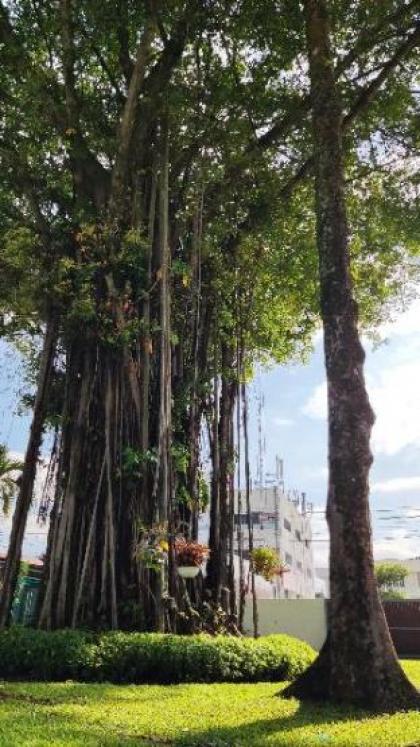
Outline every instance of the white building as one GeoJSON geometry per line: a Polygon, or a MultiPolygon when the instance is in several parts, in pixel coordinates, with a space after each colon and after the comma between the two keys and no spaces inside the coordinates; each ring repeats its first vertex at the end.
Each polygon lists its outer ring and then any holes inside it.
{"type": "MultiPolygon", "coordinates": [[[[288,569],[286,573],[271,583],[258,579],[257,592],[260,597],[315,598],[315,582],[312,547],[311,514],[311,506],[307,504],[304,494],[286,494],[279,485],[269,487],[255,488],[251,491],[250,498],[253,533],[253,543],[255,548],[265,546],[275,548],[288,569]]],[[[248,544],[247,514],[245,508],[245,495],[242,495],[242,512],[236,511],[234,518],[236,528],[242,527],[242,543],[245,558],[248,544]]]]}

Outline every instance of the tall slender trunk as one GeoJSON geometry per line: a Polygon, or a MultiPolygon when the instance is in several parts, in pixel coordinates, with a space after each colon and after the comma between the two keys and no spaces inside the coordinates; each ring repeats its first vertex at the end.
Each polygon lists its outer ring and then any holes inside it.
{"type": "MultiPolygon", "coordinates": [[[[151,307],[150,290],[152,283],[152,266],[156,213],[156,195],[157,189],[156,168],[153,163],[149,209],[148,228],[148,249],[146,283],[146,292],[143,309],[144,333],[142,351],[142,359],[143,363],[141,385],[141,413],[140,446],[143,453],[148,452],[150,445],[150,404],[151,352],[152,339],[151,332],[151,307]]],[[[148,496],[149,476],[146,464],[142,478],[141,499],[142,513],[144,513],[148,496]]]]}
{"type": "Polygon", "coordinates": [[[220,454],[219,431],[219,412],[220,406],[219,377],[215,366],[215,374],[213,384],[213,403],[211,423],[208,430],[211,431],[211,450],[212,468],[211,481],[210,514],[209,543],[210,554],[207,565],[206,585],[214,597],[217,584],[217,578],[219,563],[219,545],[220,523],[220,454]]]}
{"type": "Polygon", "coordinates": [[[231,518],[231,479],[233,472],[233,447],[232,440],[234,407],[236,395],[236,382],[232,374],[233,354],[231,347],[223,344],[222,349],[222,382],[220,408],[220,419],[218,436],[220,445],[220,485],[219,490],[220,506],[219,551],[215,598],[225,604],[228,602],[230,596],[224,590],[228,588],[229,582],[229,548],[233,533],[231,518]]]}
{"type": "Polygon", "coordinates": [[[198,485],[199,455],[200,449],[200,430],[202,411],[199,405],[198,387],[200,363],[200,334],[203,330],[201,324],[201,251],[202,229],[202,198],[201,196],[200,205],[197,209],[194,221],[192,245],[192,258],[191,265],[193,281],[192,324],[192,383],[190,399],[189,427],[190,454],[189,459],[187,488],[191,499],[192,508],[191,513],[191,534],[193,539],[197,539],[198,533],[199,504],[198,485]]]}
{"type": "MultiPolygon", "coordinates": [[[[159,182],[159,233],[160,265],[159,269],[160,281],[160,353],[158,458],[153,495],[155,502],[155,518],[161,525],[172,519],[172,505],[173,501],[172,490],[173,481],[171,452],[172,442],[172,423],[171,318],[170,270],[171,258],[169,243],[169,228],[168,224],[169,214],[169,181],[168,124],[166,119],[163,124],[161,136],[162,148],[159,182]]],[[[163,571],[155,575],[153,593],[155,604],[155,618],[157,630],[164,631],[165,623],[165,614],[163,601],[164,587],[163,571]]],[[[173,550],[171,546],[169,555],[171,559],[170,575],[172,580],[174,575],[173,562],[173,550]]]]}
{"type": "Polygon", "coordinates": [[[403,673],[396,656],[378,594],[374,571],[369,504],[368,476],[372,460],[369,442],[374,418],[367,395],[363,373],[364,355],[357,328],[357,309],[352,292],[341,136],[342,113],[335,82],[325,0],[305,0],[307,40],[310,68],[315,157],[317,238],[325,359],[328,388],[329,478],[327,517],[330,533],[330,580],[331,594],[329,631],[327,640],[316,661],[287,692],[302,697],[330,698],[342,702],[350,702],[383,711],[420,703],[420,698],[403,673]]]}
{"type": "MultiPolygon", "coordinates": [[[[233,406],[230,420],[229,437],[229,451],[231,454],[231,464],[228,477],[228,503],[229,527],[228,550],[229,548],[228,575],[229,600],[230,610],[230,614],[237,619],[238,610],[237,606],[235,582],[235,564],[234,541],[235,534],[234,529],[235,497],[235,479],[234,456],[234,406],[233,406]]],[[[238,401],[238,384],[236,380],[235,385],[234,396],[238,401]]]]}
{"type": "Polygon", "coordinates": [[[113,467],[115,463],[115,454],[113,450],[112,438],[115,425],[115,413],[113,412],[114,398],[116,393],[113,389],[113,384],[115,380],[111,366],[109,366],[106,375],[105,412],[105,451],[107,498],[106,502],[105,521],[106,530],[108,534],[107,546],[109,550],[108,566],[110,581],[110,597],[111,627],[115,630],[118,626],[117,593],[116,564],[117,558],[117,549],[115,535],[115,515],[114,500],[113,467]]]}
{"type": "Polygon", "coordinates": [[[168,223],[168,139],[167,123],[164,124],[162,135],[162,156],[159,183],[159,219],[160,269],[160,401],[159,428],[159,484],[157,506],[157,517],[160,522],[167,521],[171,490],[171,387],[171,339],[170,316],[170,257],[168,223]]]}
{"type": "Polygon", "coordinates": [[[244,447],[245,473],[246,506],[247,514],[248,536],[249,564],[249,569],[251,580],[252,612],[253,610],[253,632],[254,638],[258,638],[258,610],[254,567],[252,559],[252,555],[254,547],[253,542],[253,524],[250,497],[250,472],[249,449],[248,420],[248,403],[246,383],[242,382],[241,387],[243,415],[244,447]]]}
{"type": "Polygon", "coordinates": [[[245,608],[245,581],[244,568],[243,545],[243,530],[242,515],[243,513],[241,473],[242,469],[241,450],[242,431],[241,426],[241,395],[242,369],[242,353],[241,346],[238,338],[237,351],[237,380],[238,392],[236,410],[237,452],[237,514],[238,518],[237,525],[237,542],[239,565],[239,593],[238,624],[239,630],[242,631],[245,608]]]}
{"type": "Polygon", "coordinates": [[[5,627],[8,623],[19,571],[25,529],[32,498],[38,458],[40,449],[50,382],[56,346],[58,322],[53,316],[47,323],[45,333],[32,420],[21,479],[20,487],[13,518],[12,528],[7,556],[3,571],[0,604],[0,628],[5,627]]]}

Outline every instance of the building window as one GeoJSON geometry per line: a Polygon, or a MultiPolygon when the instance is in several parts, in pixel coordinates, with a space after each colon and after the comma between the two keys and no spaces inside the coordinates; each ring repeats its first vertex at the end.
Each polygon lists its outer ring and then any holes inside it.
{"type": "Polygon", "coordinates": [[[309,548],[309,540],[305,540],[305,546],[308,550],[309,548]]]}
{"type": "Polygon", "coordinates": [[[301,561],[297,561],[297,566],[298,570],[302,571],[303,570],[301,561]]]}
{"type": "Polygon", "coordinates": [[[312,572],[310,568],[307,568],[306,572],[308,577],[311,578],[312,576],[312,572]]]}
{"type": "Polygon", "coordinates": [[[293,564],[293,560],[292,556],[288,553],[286,552],[285,556],[285,560],[288,565],[292,565],[293,564]]]}
{"type": "Polygon", "coordinates": [[[300,542],[302,541],[301,536],[301,534],[299,530],[295,530],[295,535],[298,541],[300,542]]]}
{"type": "Polygon", "coordinates": [[[285,518],[284,521],[284,528],[289,531],[291,531],[291,524],[289,520],[285,518]]]}

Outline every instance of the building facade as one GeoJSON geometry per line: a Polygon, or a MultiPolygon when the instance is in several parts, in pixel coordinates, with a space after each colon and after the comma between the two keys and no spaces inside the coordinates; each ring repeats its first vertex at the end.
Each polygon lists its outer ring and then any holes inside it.
{"type": "MultiPolygon", "coordinates": [[[[255,488],[251,491],[250,499],[254,547],[271,547],[276,549],[287,568],[286,572],[271,583],[265,582],[261,579],[257,579],[257,593],[260,598],[315,598],[315,582],[312,547],[311,514],[311,505],[306,503],[305,494],[285,493],[279,484],[267,487],[255,488]]],[[[240,513],[236,511],[234,517],[236,533],[241,532],[244,557],[247,558],[248,539],[247,514],[244,510],[240,513]]],[[[238,554],[239,539],[237,537],[235,550],[238,554]]],[[[241,504],[245,504],[244,495],[241,504]]]]}

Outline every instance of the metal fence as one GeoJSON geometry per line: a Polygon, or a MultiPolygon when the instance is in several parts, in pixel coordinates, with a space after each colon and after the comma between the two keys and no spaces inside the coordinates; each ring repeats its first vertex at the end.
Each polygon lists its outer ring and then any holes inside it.
{"type": "Polygon", "coordinates": [[[420,600],[412,600],[390,601],[390,600],[383,603],[385,613],[390,631],[397,653],[402,656],[409,656],[420,657],[420,600]]]}

